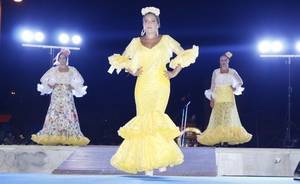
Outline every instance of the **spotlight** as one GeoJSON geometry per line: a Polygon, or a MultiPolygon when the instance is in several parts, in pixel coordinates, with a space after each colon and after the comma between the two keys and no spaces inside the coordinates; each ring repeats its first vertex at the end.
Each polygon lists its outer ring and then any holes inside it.
{"type": "Polygon", "coordinates": [[[74,35],[72,38],[72,42],[77,45],[79,45],[82,41],[81,37],[78,35],[74,35]]]}
{"type": "Polygon", "coordinates": [[[67,44],[69,42],[69,38],[70,39],[68,34],[64,33],[63,33],[59,35],[59,41],[63,44],[67,44]]]}
{"type": "Polygon", "coordinates": [[[297,52],[300,52],[300,41],[297,41],[295,45],[295,48],[297,52]]]}
{"type": "Polygon", "coordinates": [[[28,30],[24,30],[21,35],[21,37],[24,42],[31,42],[33,40],[34,36],[32,32],[28,30]]]}
{"type": "Polygon", "coordinates": [[[42,32],[36,32],[34,36],[36,41],[39,42],[45,41],[44,40],[45,36],[44,35],[42,32]]]}
{"type": "Polygon", "coordinates": [[[266,53],[270,52],[271,48],[271,42],[268,40],[263,40],[265,41],[261,41],[258,45],[258,48],[261,53],[266,53]]]}
{"type": "Polygon", "coordinates": [[[272,44],[271,49],[273,53],[278,53],[282,51],[284,47],[282,42],[277,40],[275,41],[273,41],[272,44]]]}

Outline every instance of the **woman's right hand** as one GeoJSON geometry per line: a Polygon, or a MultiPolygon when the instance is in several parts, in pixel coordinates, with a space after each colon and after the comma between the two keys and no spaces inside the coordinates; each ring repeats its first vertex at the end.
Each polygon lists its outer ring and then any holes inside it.
{"type": "Polygon", "coordinates": [[[49,87],[53,89],[55,88],[57,84],[52,85],[48,84],[49,87]]]}
{"type": "Polygon", "coordinates": [[[214,106],[214,99],[211,99],[210,102],[210,107],[213,108],[214,106]]]}

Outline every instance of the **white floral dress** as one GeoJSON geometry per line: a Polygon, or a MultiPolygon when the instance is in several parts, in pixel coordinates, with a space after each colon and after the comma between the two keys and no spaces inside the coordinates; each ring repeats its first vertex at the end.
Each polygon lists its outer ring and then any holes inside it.
{"type": "Polygon", "coordinates": [[[57,66],[50,69],[42,76],[41,80],[41,84],[38,84],[37,89],[42,95],[47,94],[51,94],[51,99],[47,114],[45,120],[43,128],[37,134],[33,134],[31,139],[35,142],[39,144],[48,145],[55,145],[59,144],[66,145],[86,145],[89,143],[89,139],[85,137],[82,133],[80,129],[78,116],[75,105],[73,95],[77,97],[81,97],[85,95],[87,86],[83,86],[84,81],[79,72],[73,67],[69,66],[69,70],[66,72],[60,72],[57,66]],[[56,85],[53,89],[48,86],[50,85],[56,85]],[[70,87],[71,85],[73,89],[71,91],[70,87]]]}

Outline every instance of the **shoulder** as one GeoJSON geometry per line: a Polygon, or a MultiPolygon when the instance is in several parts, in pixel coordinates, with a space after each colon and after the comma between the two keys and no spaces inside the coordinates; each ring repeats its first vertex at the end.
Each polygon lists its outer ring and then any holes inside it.
{"type": "Polygon", "coordinates": [[[131,39],[131,43],[134,43],[140,40],[140,37],[134,37],[131,39]]]}
{"type": "Polygon", "coordinates": [[[215,74],[219,73],[220,69],[218,68],[213,70],[213,74],[215,74]]]}
{"type": "Polygon", "coordinates": [[[48,70],[47,72],[53,72],[57,70],[58,68],[58,66],[53,66],[49,69],[48,70]]]}
{"type": "Polygon", "coordinates": [[[180,45],[180,43],[172,37],[169,35],[162,35],[162,39],[167,43],[171,45],[180,45]]]}
{"type": "Polygon", "coordinates": [[[229,72],[233,74],[236,73],[238,72],[234,69],[232,68],[229,68],[229,72]]]}
{"type": "Polygon", "coordinates": [[[78,71],[75,67],[71,66],[68,66],[70,71],[74,72],[78,72],[78,71]]]}
{"type": "Polygon", "coordinates": [[[162,35],[162,39],[164,39],[168,41],[174,41],[176,40],[169,35],[162,35]]]}

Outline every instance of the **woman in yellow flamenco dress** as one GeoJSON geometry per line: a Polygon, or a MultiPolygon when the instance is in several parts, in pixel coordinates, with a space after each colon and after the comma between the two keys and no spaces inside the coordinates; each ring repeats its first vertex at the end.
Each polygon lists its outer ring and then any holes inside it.
{"type": "Polygon", "coordinates": [[[109,57],[109,62],[111,66],[108,72],[112,73],[116,68],[118,73],[123,69],[137,77],[135,89],[136,116],[119,129],[118,133],[124,140],[117,151],[111,159],[111,165],[120,170],[130,173],[145,172],[146,175],[153,175],[153,170],[158,169],[162,172],[169,166],[177,165],[183,163],[183,154],[173,139],[179,136],[180,132],[178,128],[165,112],[170,92],[170,79],[176,76],[182,68],[186,67],[195,62],[198,55],[198,47],[194,46],[192,49],[184,50],[181,48],[180,44],[168,35],[158,35],[159,21],[159,9],[152,7],[147,7],[142,9],[143,21],[143,29],[141,37],[133,38],[122,55],[116,54],[109,57]],[[166,67],[167,63],[174,70],[168,71],[166,67]],[[178,56],[170,61],[173,52],[178,56]]]}
{"type": "Polygon", "coordinates": [[[251,140],[252,135],[247,132],[241,124],[236,105],[234,95],[241,95],[244,89],[242,86],[243,82],[237,71],[229,67],[229,63],[232,53],[227,52],[220,57],[220,68],[215,70],[214,71],[212,76],[211,87],[210,89],[205,91],[205,95],[210,101],[210,105],[212,110],[208,126],[206,130],[198,137],[198,141],[202,144],[207,145],[211,145],[227,143],[231,145],[245,143],[251,140]]]}

